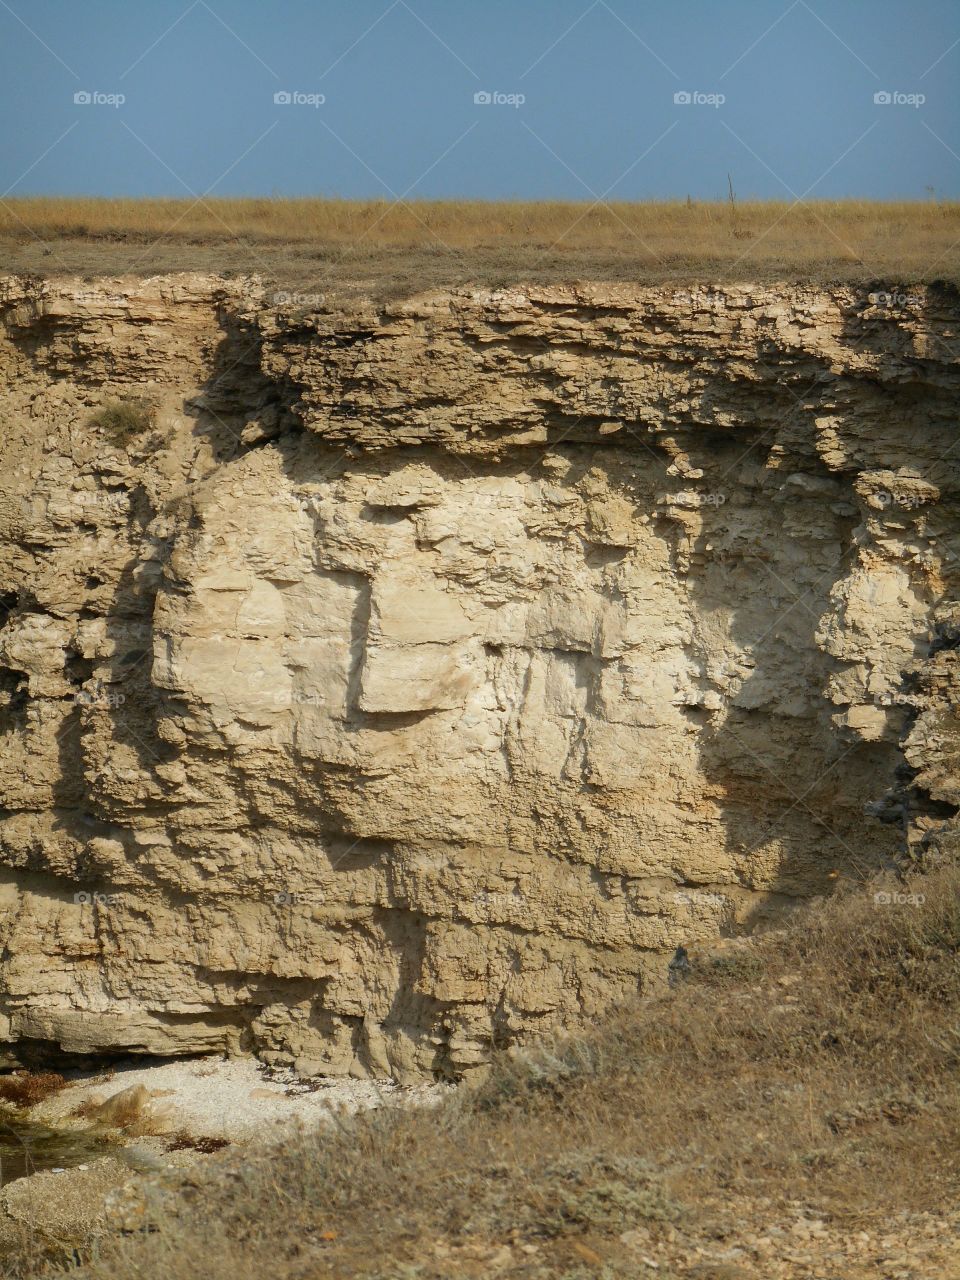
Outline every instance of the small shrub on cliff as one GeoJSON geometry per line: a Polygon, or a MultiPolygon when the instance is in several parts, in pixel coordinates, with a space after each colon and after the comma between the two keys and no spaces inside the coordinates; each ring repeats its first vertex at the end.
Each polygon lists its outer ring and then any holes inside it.
{"type": "Polygon", "coordinates": [[[137,399],[110,401],[99,411],[87,418],[87,425],[103,433],[110,443],[120,446],[126,445],[137,436],[143,434],[153,423],[154,409],[145,401],[137,399]]]}

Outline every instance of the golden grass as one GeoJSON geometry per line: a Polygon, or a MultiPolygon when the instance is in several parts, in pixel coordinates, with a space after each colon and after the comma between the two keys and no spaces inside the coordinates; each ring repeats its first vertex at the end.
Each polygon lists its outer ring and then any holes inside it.
{"type": "Polygon", "coordinates": [[[960,203],[839,201],[792,204],[784,202],[665,202],[621,203],[436,201],[407,203],[310,199],[256,199],[158,200],[19,198],[0,204],[0,235],[28,234],[26,226],[39,235],[88,238],[173,236],[180,239],[216,240],[240,236],[256,242],[353,244],[364,239],[381,246],[416,248],[433,246],[463,249],[501,245],[530,245],[571,249],[622,249],[631,238],[642,251],[644,239],[693,255],[730,238],[746,241],[768,234],[795,244],[819,244],[856,258],[867,245],[898,243],[915,238],[938,243],[960,236],[960,203]]]}
{"type": "Polygon", "coordinates": [[[88,270],[93,273],[193,269],[255,271],[300,280],[307,268],[340,279],[404,274],[432,283],[498,279],[620,278],[650,280],[709,274],[721,279],[872,279],[914,283],[960,279],[960,202],[650,202],[624,203],[435,201],[410,203],[311,199],[207,199],[203,200],[30,198],[0,200],[0,270],[88,270]]]}
{"type": "MultiPolygon", "coordinates": [[[[749,1225],[765,1229],[780,1208],[801,1205],[843,1233],[882,1223],[892,1232],[898,1212],[953,1213],[960,1180],[960,870],[947,869],[884,889],[914,896],[886,906],[873,899],[878,883],[806,909],[787,932],[729,956],[695,964],[691,979],[668,995],[613,1014],[589,1033],[555,1039],[499,1060],[480,1089],[462,1089],[434,1110],[372,1113],[338,1121],[335,1130],[295,1135],[272,1150],[231,1150],[191,1177],[145,1232],[82,1249],[76,1280],[308,1280],[354,1277],[428,1280],[501,1274],[490,1262],[506,1249],[515,1261],[508,1274],[546,1280],[594,1275],[647,1277],[620,1237],[639,1226],[653,1248],[679,1236],[693,1251],[721,1236],[735,1244],[749,1225]],[[581,1266],[592,1257],[607,1270],[581,1266]]],[[[39,1275],[25,1259],[16,1275],[39,1275]]]]}

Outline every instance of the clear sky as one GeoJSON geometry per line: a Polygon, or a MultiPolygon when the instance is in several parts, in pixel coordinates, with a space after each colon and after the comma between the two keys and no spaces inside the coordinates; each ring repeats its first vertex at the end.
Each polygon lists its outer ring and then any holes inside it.
{"type": "Polygon", "coordinates": [[[442,0],[0,0],[0,195],[56,194],[147,195],[335,195],[347,197],[641,199],[726,197],[728,172],[740,198],[895,198],[960,197],[960,2],[954,0],[442,0]]]}

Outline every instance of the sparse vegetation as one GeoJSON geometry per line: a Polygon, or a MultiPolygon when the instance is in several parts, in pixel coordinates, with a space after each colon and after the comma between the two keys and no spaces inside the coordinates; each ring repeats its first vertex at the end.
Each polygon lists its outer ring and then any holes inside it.
{"type": "Polygon", "coordinates": [[[665,1261],[654,1274],[630,1242],[640,1233],[647,1255],[681,1240],[734,1242],[773,1206],[800,1205],[843,1232],[860,1230],[891,1210],[949,1212],[960,1187],[960,871],[947,867],[910,882],[911,903],[875,901],[876,884],[804,908],[785,932],[759,940],[739,964],[694,963],[690,979],[669,993],[613,1015],[595,1030],[500,1056],[482,1085],[461,1090],[434,1110],[386,1111],[338,1119],[334,1130],[301,1133],[271,1151],[232,1150],[214,1158],[152,1232],[102,1241],[75,1273],[79,1280],[185,1280],[201,1274],[210,1280],[352,1276],[388,1280],[505,1275],[531,1277],[694,1275],[665,1261]]]}
{"type": "Polygon", "coordinates": [[[859,200],[798,202],[746,201],[736,200],[616,203],[443,201],[405,202],[304,199],[206,199],[202,201],[38,198],[8,199],[0,210],[0,242],[6,250],[7,270],[28,274],[110,274],[192,270],[257,273],[298,294],[328,296],[357,289],[382,297],[440,285],[542,283],[579,279],[654,282],[796,279],[899,283],[960,282],[960,203],[953,201],[878,202],[859,200]]]}
{"type": "Polygon", "coordinates": [[[172,1137],[167,1146],[167,1151],[194,1150],[203,1154],[210,1154],[222,1150],[230,1145],[230,1141],[226,1138],[211,1136],[194,1136],[182,1128],[172,1137]]]}
{"type": "Polygon", "coordinates": [[[139,399],[110,401],[100,410],[87,419],[88,426],[102,433],[110,443],[123,447],[150,428],[153,420],[153,409],[147,402],[139,399]]]}
{"type": "Polygon", "coordinates": [[[0,1100],[22,1108],[31,1108],[64,1088],[67,1082],[62,1075],[54,1072],[31,1072],[23,1071],[0,1077],[0,1100]]]}

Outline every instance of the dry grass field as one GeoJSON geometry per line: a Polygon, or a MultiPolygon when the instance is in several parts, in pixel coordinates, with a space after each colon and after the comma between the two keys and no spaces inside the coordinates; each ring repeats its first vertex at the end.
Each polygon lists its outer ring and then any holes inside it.
{"type": "Polygon", "coordinates": [[[960,282],[960,202],[651,202],[639,203],[509,202],[415,202],[278,199],[127,200],[123,199],[9,198],[0,201],[0,271],[39,274],[81,273],[92,276],[199,269],[236,273],[259,272],[275,282],[307,291],[366,291],[386,296],[432,285],[538,283],[577,279],[655,282],[660,280],[767,281],[777,279],[903,283],[960,282]]]}
{"type": "Polygon", "coordinates": [[[669,995],[623,1010],[591,1031],[500,1058],[480,1088],[460,1090],[433,1110],[367,1112],[319,1133],[302,1132],[272,1150],[229,1150],[157,1197],[141,1229],[96,1243],[35,1240],[5,1273],[28,1278],[47,1274],[42,1255],[65,1262],[75,1280],[343,1280],[441,1280],[504,1275],[539,1280],[770,1280],[777,1277],[926,1277],[960,1275],[960,1089],[960,873],[955,869],[842,890],[835,899],[804,907],[784,932],[704,957],[669,995]]]}

